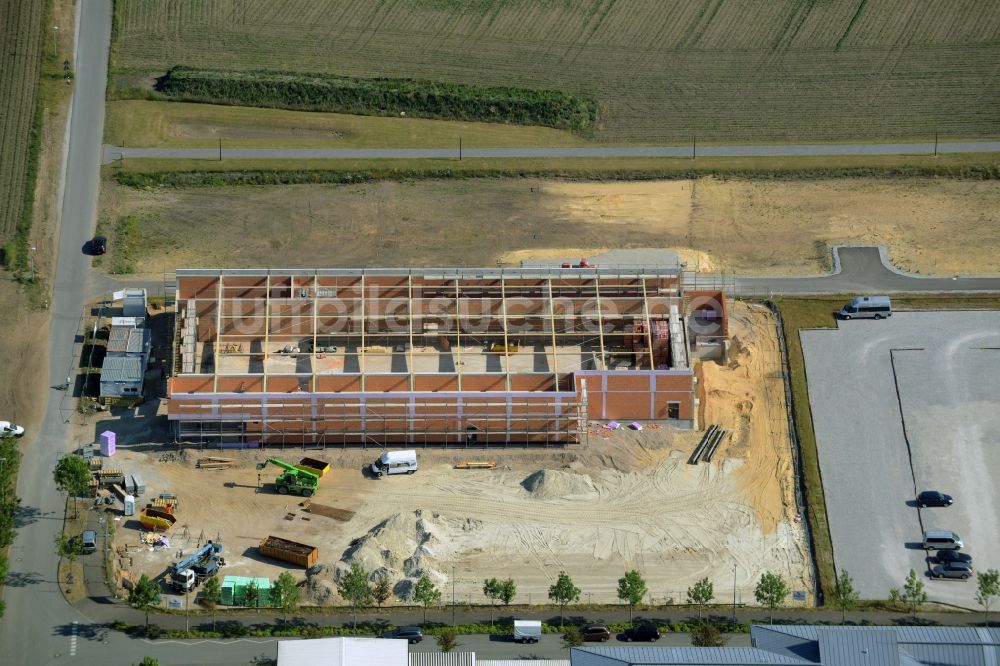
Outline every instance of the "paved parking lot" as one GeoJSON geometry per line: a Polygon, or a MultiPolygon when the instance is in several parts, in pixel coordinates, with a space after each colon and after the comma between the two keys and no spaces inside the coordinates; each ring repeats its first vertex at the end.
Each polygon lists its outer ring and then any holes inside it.
{"type": "MultiPolygon", "coordinates": [[[[1000,472],[1000,312],[957,312],[897,312],[888,320],[841,321],[836,329],[801,332],[810,398],[837,569],[849,570],[864,598],[886,598],[890,587],[901,587],[910,567],[926,575],[929,563],[919,545],[923,529],[955,530],[963,539],[975,569],[1000,568],[1000,483],[995,478],[1000,472]],[[952,508],[916,509],[913,501],[916,491],[937,489],[956,496],[952,508]]],[[[975,608],[975,582],[926,580],[929,599],[975,608]]]]}

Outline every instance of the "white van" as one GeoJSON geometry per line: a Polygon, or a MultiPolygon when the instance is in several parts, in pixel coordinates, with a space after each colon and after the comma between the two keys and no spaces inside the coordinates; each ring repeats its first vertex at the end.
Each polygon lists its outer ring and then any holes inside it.
{"type": "Polygon", "coordinates": [[[959,550],[963,548],[964,544],[961,538],[955,532],[939,530],[926,530],[924,533],[922,547],[927,550],[933,549],[944,550],[959,550]]]}
{"type": "Polygon", "coordinates": [[[541,621],[520,620],[514,620],[514,633],[513,635],[515,643],[537,643],[541,637],[542,633],[542,625],[541,621]]]}
{"type": "Polygon", "coordinates": [[[838,313],[840,317],[846,320],[854,318],[870,318],[879,319],[892,316],[891,302],[888,296],[864,296],[854,298],[851,302],[845,305],[838,313]]]}
{"type": "Polygon", "coordinates": [[[415,450],[406,450],[402,451],[388,451],[383,453],[371,466],[371,473],[377,477],[380,477],[386,474],[412,474],[418,469],[416,454],[415,450]]]}

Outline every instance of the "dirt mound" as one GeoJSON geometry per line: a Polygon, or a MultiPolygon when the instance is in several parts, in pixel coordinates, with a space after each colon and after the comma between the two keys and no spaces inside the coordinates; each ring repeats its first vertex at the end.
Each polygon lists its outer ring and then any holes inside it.
{"type": "Polygon", "coordinates": [[[597,496],[598,491],[592,480],[586,476],[570,472],[543,469],[532,474],[523,480],[521,484],[533,497],[540,499],[572,499],[597,496]]]}
{"type": "Polygon", "coordinates": [[[315,605],[332,605],[336,592],[335,571],[327,565],[317,565],[307,570],[306,577],[305,588],[308,596],[315,605]]]}
{"type": "Polygon", "coordinates": [[[380,571],[396,582],[394,588],[397,595],[405,599],[411,595],[413,586],[420,577],[427,575],[435,584],[440,585],[446,580],[445,576],[432,567],[435,560],[435,548],[440,542],[439,533],[441,528],[433,522],[437,515],[426,516],[423,510],[418,509],[411,513],[395,513],[371,529],[364,535],[354,540],[337,564],[335,577],[337,581],[355,562],[372,574],[372,580],[380,571]]]}

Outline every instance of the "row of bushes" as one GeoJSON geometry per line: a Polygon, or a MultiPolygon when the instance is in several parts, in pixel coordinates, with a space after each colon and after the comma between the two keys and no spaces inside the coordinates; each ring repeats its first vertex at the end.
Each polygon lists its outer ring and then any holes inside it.
{"type": "Polygon", "coordinates": [[[408,79],[358,78],[329,75],[263,71],[228,71],[176,66],[157,82],[156,91],[178,100],[368,115],[397,116],[403,114],[415,117],[537,125],[590,133],[598,120],[596,100],[558,91],[503,87],[489,87],[408,79]]]}
{"type": "MultiPolygon", "coordinates": [[[[20,461],[20,453],[15,439],[11,437],[0,438],[0,459],[4,460],[0,468],[0,581],[5,581],[8,571],[7,547],[13,543],[15,535],[15,512],[19,504],[19,499],[15,496],[16,477],[20,461]]],[[[5,608],[4,602],[0,600],[0,616],[2,616],[5,608]]]]}
{"type": "Polygon", "coordinates": [[[208,187],[238,185],[341,184],[354,184],[372,181],[389,180],[519,177],[569,178],[595,180],[693,179],[707,176],[761,180],[802,180],[836,178],[894,178],[939,177],[981,180],[1000,180],[1000,166],[931,166],[844,168],[764,169],[729,169],[707,168],[631,170],[584,170],[580,171],[511,169],[397,169],[393,168],[362,170],[262,170],[236,171],[167,171],[146,173],[124,170],[116,172],[115,178],[119,184],[140,189],[159,187],[208,187]]]}
{"type": "MultiPolygon", "coordinates": [[[[213,630],[208,625],[190,630],[165,630],[156,625],[131,625],[119,621],[111,625],[113,629],[135,635],[142,635],[152,638],[186,639],[199,638],[280,637],[298,637],[361,636],[380,635],[394,626],[385,624],[359,623],[357,627],[349,626],[321,626],[311,623],[249,624],[228,620],[218,622],[213,630]]],[[[460,635],[492,635],[497,636],[512,635],[512,626],[498,624],[492,627],[488,624],[460,624],[454,627],[437,624],[433,626],[425,626],[424,634],[432,636],[447,630],[453,630],[460,635]]],[[[697,623],[674,622],[660,625],[661,632],[690,633],[698,627],[697,623]]],[[[725,622],[716,625],[723,633],[749,633],[749,624],[725,622]]],[[[562,634],[564,630],[558,626],[543,623],[543,633],[562,634]]],[[[606,625],[613,634],[625,631],[630,625],[623,623],[606,625]]],[[[566,626],[584,626],[567,623],[566,626]]]]}

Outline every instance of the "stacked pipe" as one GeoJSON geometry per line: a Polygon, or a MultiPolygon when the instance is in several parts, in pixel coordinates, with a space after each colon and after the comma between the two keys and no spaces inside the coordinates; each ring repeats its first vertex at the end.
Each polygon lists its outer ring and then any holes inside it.
{"type": "Polygon", "coordinates": [[[713,424],[707,430],[693,452],[689,460],[689,464],[695,465],[702,461],[710,463],[723,439],[729,434],[729,431],[724,430],[717,424],[713,424]]]}
{"type": "Polygon", "coordinates": [[[709,441],[713,438],[720,426],[713,424],[707,430],[693,452],[688,462],[692,465],[697,465],[709,441]]]}
{"type": "Polygon", "coordinates": [[[729,432],[720,428],[716,432],[712,440],[706,445],[706,449],[702,460],[707,463],[711,463],[715,453],[722,441],[729,433],[729,432]]]}

